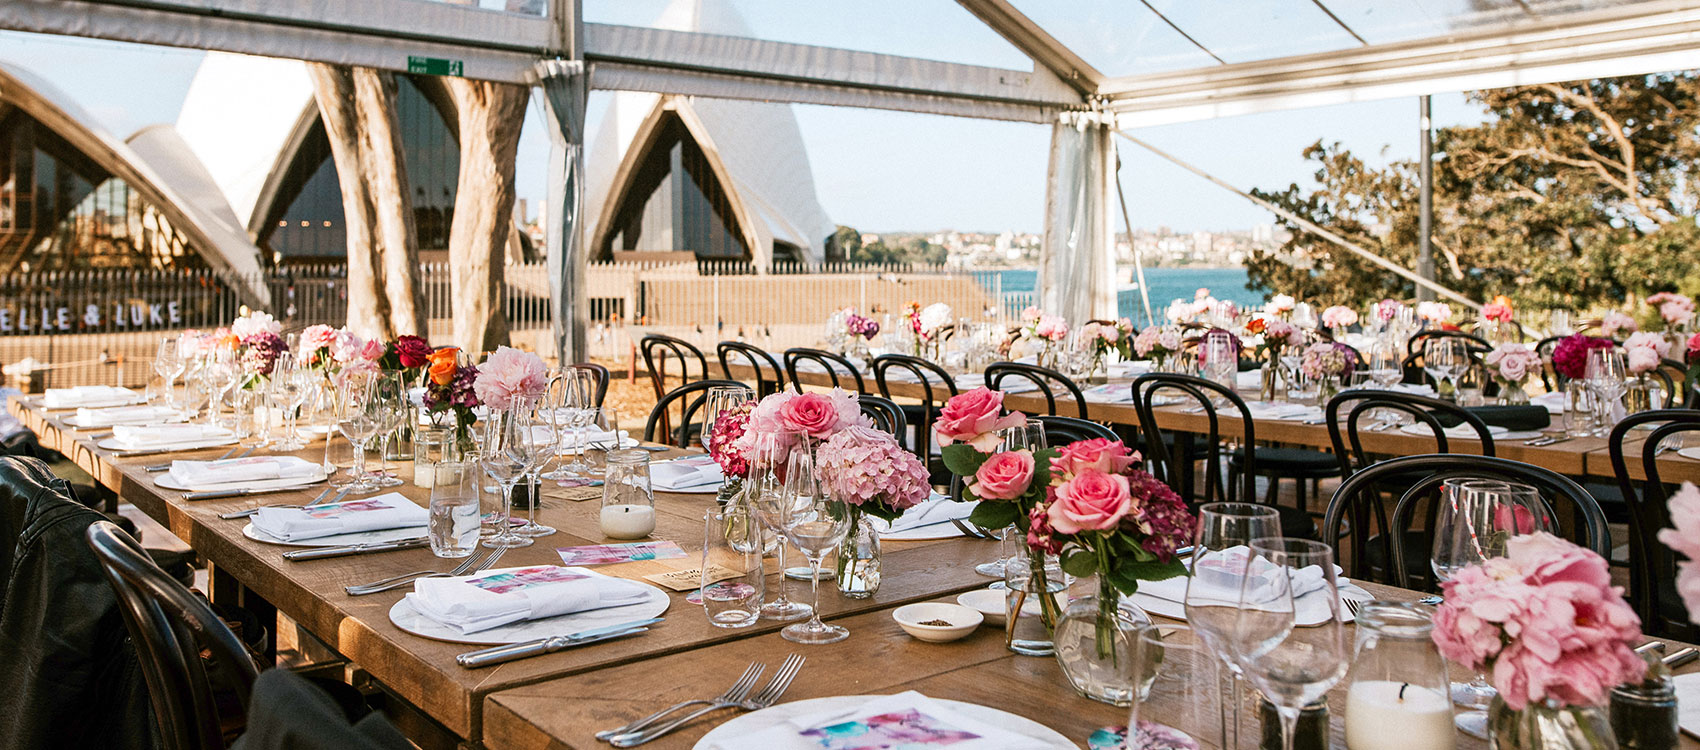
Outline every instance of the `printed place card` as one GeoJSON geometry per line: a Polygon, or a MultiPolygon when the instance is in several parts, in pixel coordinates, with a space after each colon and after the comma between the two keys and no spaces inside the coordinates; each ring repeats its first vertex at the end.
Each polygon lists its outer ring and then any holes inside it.
{"type": "Polygon", "coordinates": [[[585,546],[556,549],[565,566],[598,565],[685,558],[686,554],[674,541],[659,541],[585,546]]]}
{"type": "Polygon", "coordinates": [[[700,566],[644,576],[645,580],[664,586],[675,591],[688,591],[695,590],[706,583],[712,583],[740,576],[743,574],[717,564],[711,564],[707,577],[704,577],[700,566]]]}

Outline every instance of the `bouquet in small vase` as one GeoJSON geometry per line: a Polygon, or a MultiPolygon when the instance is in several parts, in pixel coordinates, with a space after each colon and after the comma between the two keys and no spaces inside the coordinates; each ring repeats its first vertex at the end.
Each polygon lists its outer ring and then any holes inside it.
{"type": "Polygon", "coordinates": [[[940,337],[953,320],[952,309],[944,303],[935,303],[923,308],[916,302],[911,302],[906,306],[902,319],[913,333],[913,355],[918,356],[925,356],[929,353],[935,354],[940,337]]]}
{"type": "Polygon", "coordinates": [[[1633,377],[1625,390],[1625,409],[1630,414],[1657,408],[1663,399],[1659,388],[1649,380],[1649,374],[1659,369],[1665,356],[1670,352],[1671,344],[1663,335],[1649,332],[1639,332],[1630,335],[1623,345],[1626,371],[1633,377]]]}
{"type": "Polygon", "coordinates": [[[281,336],[282,326],[269,314],[257,311],[251,311],[235,319],[229,329],[238,342],[237,351],[245,373],[240,388],[247,390],[262,386],[271,375],[278,359],[288,348],[281,336]]]}
{"type": "Polygon", "coordinates": [[[423,404],[433,423],[440,427],[446,427],[442,420],[450,418],[454,420],[453,431],[456,445],[463,454],[476,447],[471,431],[476,419],[475,409],[481,403],[474,387],[479,375],[478,367],[458,364],[459,349],[448,347],[429,354],[426,372],[423,404]]]}
{"type": "Polygon", "coordinates": [[[420,383],[421,375],[429,363],[433,348],[424,338],[411,335],[403,335],[385,345],[378,362],[379,366],[383,370],[403,373],[404,382],[410,386],[420,383]]]}
{"type": "Polygon", "coordinates": [[[1037,348],[1036,359],[1040,367],[1053,367],[1056,348],[1069,337],[1070,328],[1065,318],[1044,312],[1036,307],[1027,307],[1021,314],[1022,325],[1020,331],[1021,338],[1037,348]]]}
{"type": "Polygon", "coordinates": [[[1286,389],[1280,386],[1280,380],[1284,377],[1290,379],[1292,374],[1283,372],[1282,353],[1290,347],[1302,346],[1306,337],[1303,330],[1284,319],[1276,317],[1261,316],[1251,319],[1246,325],[1247,334],[1258,337],[1253,351],[1255,356],[1264,360],[1261,373],[1260,399],[1264,401],[1285,400],[1286,389]]]}
{"type": "Polygon", "coordinates": [[[1522,382],[1530,373],[1539,371],[1542,361],[1538,354],[1525,345],[1516,343],[1503,343],[1484,356],[1483,361],[1496,381],[1501,385],[1500,403],[1510,405],[1528,404],[1529,400],[1526,392],[1522,387],[1522,382]]]}
{"type": "Polygon", "coordinates": [[[1639,330],[1639,325],[1633,317],[1619,310],[1609,310],[1603,314],[1600,324],[1601,331],[1605,337],[1615,339],[1634,333],[1639,330]]]}
{"type": "Polygon", "coordinates": [[[1152,360],[1157,371],[1165,371],[1167,364],[1172,357],[1181,352],[1183,345],[1182,334],[1178,328],[1156,325],[1151,325],[1140,331],[1134,340],[1132,346],[1134,354],[1140,358],[1152,360]]]}
{"type": "Polygon", "coordinates": [[[1542,531],[1507,539],[1505,555],[1462,569],[1442,585],[1444,601],[1435,611],[1432,637],[1443,656],[1470,669],[1486,673],[1498,692],[1489,711],[1489,722],[1497,748],[1610,747],[1611,732],[1602,708],[1614,686],[1642,678],[1647,664],[1632,650],[1642,640],[1640,621],[1619,588],[1612,585],[1607,561],[1593,552],[1542,531]]]}
{"type": "Polygon", "coordinates": [[[873,427],[851,424],[831,435],[816,450],[816,472],[829,496],[842,504],[849,517],[850,530],[838,550],[835,574],[840,592],[853,598],[865,598],[876,593],[880,580],[880,548],[878,531],[867,521],[869,517],[893,522],[908,509],[926,500],[932,492],[929,470],[919,457],[900,446],[892,435],[873,427]]]}
{"type": "Polygon", "coordinates": [[[1127,317],[1113,322],[1090,321],[1081,327],[1081,345],[1090,348],[1093,358],[1088,374],[1097,373],[1114,354],[1117,359],[1131,359],[1134,330],[1131,322],[1127,317]]]}
{"type": "Polygon", "coordinates": [[[1319,403],[1324,403],[1338,391],[1341,382],[1352,374],[1356,366],[1356,359],[1350,347],[1342,343],[1318,342],[1304,350],[1300,365],[1300,371],[1307,377],[1317,382],[1319,387],[1317,399],[1319,403]]]}
{"type": "Polygon", "coordinates": [[[1660,292],[1648,296],[1644,302],[1655,309],[1667,332],[1676,332],[1689,323],[1695,312],[1695,302],[1688,296],[1672,292],[1660,292]]]}

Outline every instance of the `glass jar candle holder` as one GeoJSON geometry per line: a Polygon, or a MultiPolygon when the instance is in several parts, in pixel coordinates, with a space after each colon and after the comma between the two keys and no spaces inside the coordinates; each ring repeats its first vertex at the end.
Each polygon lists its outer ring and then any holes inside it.
{"type": "Polygon", "coordinates": [[[606,474],[599,521],[600,529],[606,537],[614,539],[640,539],[649,536],[655,529],[654,499],[651,482],[649,452],[638,449],[611,450],[607,455],[606,474]]]}

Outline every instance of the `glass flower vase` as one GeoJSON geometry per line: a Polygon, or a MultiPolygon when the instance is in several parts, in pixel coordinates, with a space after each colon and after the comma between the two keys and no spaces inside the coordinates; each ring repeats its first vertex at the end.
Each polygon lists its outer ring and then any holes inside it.
{"type": "Polygon", "coordinates": [[[1265,362],[1260,369],[1260,388],[1259,399],[1265,402],[1288,401],[1287,390],[1284,386],[1284,382],[1279,364],[1272,357],[1271,361],[1265,362]]]}
{"type": "Polygon", "coordinates": [[[1501,380],[1498,398],[1498,403],[1502,405],[1526,405],[1530,403],[1529,395],[1524,389],[1520,381],[1507,381],[1501,380]]]}
{"type": "Polygon", "coordinates": [[[716,494],[716,501],[719,506],[724,507],[738,500],[743,493],[743,478],[734,476],[727,476],[716,494]]]}
{"type": "MultiPolygon", "coordinates": [[[[1120,595],[1102,576],[1098,576],[1095,594],[1076,598],[1069,602],[1056,627],[1054,637],[1055,654],[1063,673],[1077,693],[1093,700],[1121,707],[1130,706],[1135,699],[1145,699],[1151,684],[1136,685],[1136,676],[1156,674],[1153,669],[1135,669],[1136,642],[1138,631],[1152,622],[1146,613],[1131,603],[1123,602],[1120,595]]],[[[1153,661],[1161,657],[1159,653],[1146,654],[1153,661]]]]}
{"type": "Polygon", "coordinates": [[[1318,391],[1317,389],[1316,403],[1319,405],[1325,405],[1340,391],[1340,382],[1338,376],[1325,376],[1317,379],[1318,391]]]}
{"type": "Polygon", "coordinates": [[[1631,378],[1626,386],[1624,396],[1624,406],[1626,414],[1632,414],[1659,408],[1662,403],[1663,397],[1662,387],[1656,383],[1645,373],[1640,373],[1631,378]]]}
{"type": "Polygon", "coordinates": [[[878,590],[881,579],[881,546],[879,533],[866,514],[851,506],[851,526],[837,552],[835,568],[837,588],[844,597],[855,599],[864,599],[873,596],[878,590]]]}
{"type": "Polygon", "coordinates": [[[1521,710],[1513,710],[1498,696],[1489,707],[1489,730],[1494,750],[1616,750],[1617,746],[1606,709],[1598,706],[1565,707],[1549,702],[1531,703],[1521,710]]]}

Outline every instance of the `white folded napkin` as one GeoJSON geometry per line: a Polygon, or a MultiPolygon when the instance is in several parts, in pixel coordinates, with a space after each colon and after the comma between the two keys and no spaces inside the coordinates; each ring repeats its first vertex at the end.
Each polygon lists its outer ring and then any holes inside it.
{"type": "Polygon", "coordinates": [[[297,541],[341,534],[418,526],[423,531],[429,519],[429,512],[398,493],[388,493],[367,498],[300,508],[261,508],[251,521],[256,529],[283,541],[297,541]]]}
{"type": "Polygon", "coordinates": [[[759,731],[718,741],[709,750],[742,750],[748,748],[767,750],[818,750],[822,748],[900,748],[947,747],[951,750],[1046,750],[1053,747],[1045,742],[970,718],[918,692],[907,692],[876,698],[848,709],[842,708],[796,716],[759,731]]]}
{"type": "Polygon", "coordinates": [[[77,424],[82,427],[108,427],[116,425],[145,425],[161,423],[182,418],[183,413],[176,409],[163,406],[140,405],[98,408],[80,407],[76,411],[77,424]]]}
{"type": "Polygon", "coordinates": [[[1679,725],[1683,733],[1693,736],[1700,736],[1700,672],[1673,676],[1673,682],[1676,695],[1679,725]]]}
{"type": "Polygon", "coordinates": [[[1531,396],[1530,403],[1544,407],[1551,415],[1560,415],[1565,412],[1566,400],[1566,394],[1561,391],[1531,396]]]}
{"type": "MultiPolygon", "coordinates": [[[[827,367],[820,362],[812,359],[799,359],[796,366],[799,372],[823,374],[827,372],[827,367]]],[[[848,361],[860,371],[865,371],[865,363],[860,357],[848,357],[848,361]]],[[[835,362],[832,365],[832,369],[842,375],[850,374],[840,365],[835,362]]],[[[775,360],[782,360],[782,357],[775,356],[775,360]]]]}
{"type": "MultiPolygon", "coordinates": [[[[1461,423],[1444,429],[1445,435],[1450,438],[1465,439],[1479,439],[1479,435],[1473,427],[1466,423],[1461,423]]],[[[1433,430],[1427,424],[1419,423],[1414,423],[1402,426],[1399,431],[1409,434],[1423,436],[1433,436],[1433,430]]],[[[1504,435],[1510,431],[1506,428],[1496,425],[1487,425],[1490,436],[1496,437],[1504,435]]]]}
{"type": "Polygon", "coordinates": [[[1435,390],[1432,385],[1424,384],[1398,383],[1393,386],[1392,390],[1398,392],[1433,397],[1437,395],[1435,390]]]}
{"type": "Polygon", "coordinates": [[[136,392],[127,388],[99,385],[86,385],[60,389],[47,389],[43,398],[43,405],[49,408],[67,408],[87,406],[116,405],[131,403],[140,400],[136,392]]]}
{"type": "Polygon", "coordinates": [[[280,479],[317,479],[323,472],[321,465],[293,456],[258,456],[214,461],[177,460],[172,462],[169,472],[172,479],[185,486],[194,487],[234,484],[280,479]]]}
{"type": "MultiPolygon", "coordinates": [[[[1139,588],[1140,593],[1184,604],[1187,600],[1189,585],[1195,602],[1225,603],[1230,604],[1241,601],[1241,574],[1249,549],[1243,545],[1207,556],[1198,576],[1179,576],[1159,581],[1141,581],[1139,588]]],[[[1281,591],[1278,580],[1285,570],[1265,563],[1254,574],[1256,582],[1246,593],[1248,603],[1261,604],[1273,600],[1281,591]]],[[[1321,568],[1315,565],[1293,571],[1291,578],[1293,595],[1301,597],[1324,586],[1324,574],[1321,568]]],[[[1186,564],[1190,566],[1193,560],[1187,559],[1186,564]]]]}
{"type": "Polygon", "coordinates": [[[934,494],[928,499],[908,509],[895,521],[889,522],[879,519],[870,519],[876,530],[883,534],[895,533],[938,524],[946,524],[953,520],[966,519],[978,504],[970,502],[955,502],[942,495],[934,494]]]}
{"type": "Polygon", "coordinates": [[[169,424],[148,426],[132,425],[113,425],[113,440],[126,449],[143,449],[161,446],[233,439],[236,433],[226,428],[202,424],[169,424]]]}
{"type": "Polygon", "coordinates": [[[1237,372],[1235,378],[1235,388],[1241,390],[1255,390],[1261,387],[1262,372],[1255,370],[1237,372]]]}
{"type": "Polygon", "coordinates": [[[582,567],[536,566],[485,571],[471,576],[452,578],[425,578],[415,581],[415,590],[405,598],[425,617],[464,633],[473,633],[524,620],[542,619],[566,614],[640,603],[649,596],[648,586],[603,575],[582,567]]]}
{"type": "Polygon", "coordinates": [[[699,455],[668,461],[653,463],[650,468],[652,489],[661,490],[676,490],[694,488],[721,483],[724,479],[722,470],[713,459],[705,455],[699,455]]]}
{"type": "Polygon", "coordinates": [[[1083,394],[1088,401],[1119,403],[1131,403],[1133,399],[1131,386],[1126,383],[1107,383],[1084,389],[1083,394]]]}

